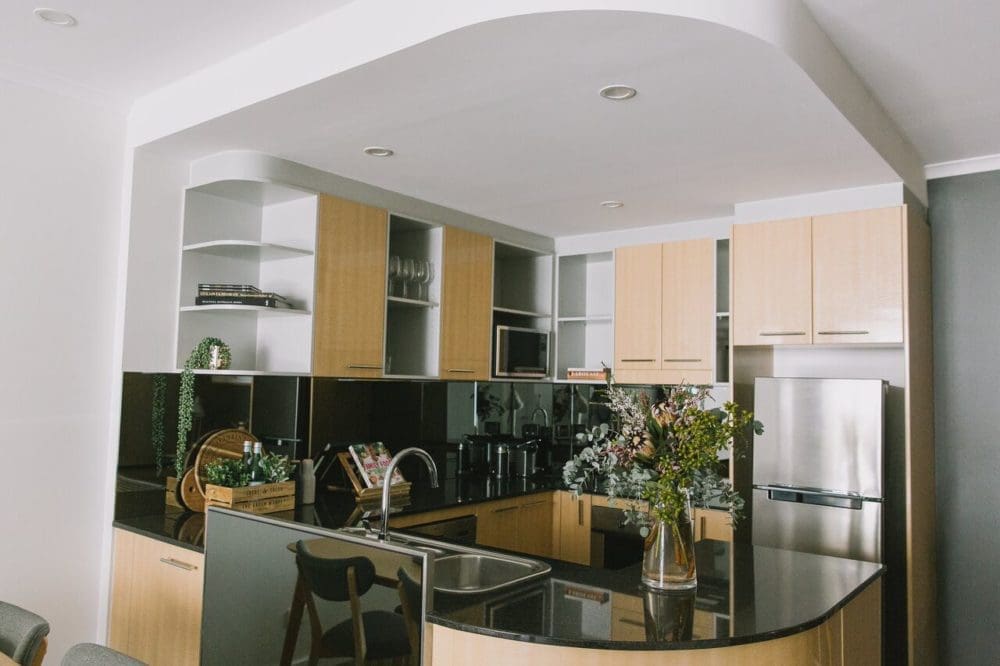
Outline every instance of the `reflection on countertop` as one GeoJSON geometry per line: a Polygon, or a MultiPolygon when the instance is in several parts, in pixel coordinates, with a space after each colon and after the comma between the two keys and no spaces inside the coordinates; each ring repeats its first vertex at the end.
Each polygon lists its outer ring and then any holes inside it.
{"type": "MultiPolygon", "coordinates": [[[[545,477],[496,479],[488,476],[469,476],[442,480],[439,488],[431,488],[423,483],[415,483],[408,497],[394,497],[392,503],[392,516],[412,514],[553,490],[563,487],[561,479],[545,477]]],[[[146,536],[203,552],[205,515],[177,510],[149,512],[148,501],[137,493],[119,493],[114,526],[146,536]]],[[[378,512],[378,503],[359,505],[352,494],[344,492],[317,492],[315,505],[298,506],[295,510],[270,514],[271,517],[332,529],[359,525],[365,511],[378,512]]],[[[162,507],[162,486],[158,491],[159,502],[162,507]]]]}

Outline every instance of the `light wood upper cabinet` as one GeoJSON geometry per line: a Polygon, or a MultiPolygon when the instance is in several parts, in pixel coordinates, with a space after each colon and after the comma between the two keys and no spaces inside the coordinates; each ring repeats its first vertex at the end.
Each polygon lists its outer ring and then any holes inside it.
{"type": "Polygon", "coordinates": [[[781,221],[734,225],[732,231],[733,290],[731,316],[733,343],[739,345],[810,344],[812,340],[812,247],[810,218],[798,218],[781,221]]]}
{"type": "Polygon", "coordinates": [[[200,660],[200,640],[204,559],[202,554],[116,528],[109,633],[109,646],[151,665],[197,665],[200,660]]]}
{"type": "Polygon", "coordinates": [[[319,201],[317,240],[316,287],[314,325],[313,375],[324,376],[374,378],[382,376],[385,326],[388,216],[385,210],[325,195],[319,201]]]}
{"type": "Polygon", "coordinates": [[[812,218],[813,298],[814,343],[866,342],[871,343],[902,343],[902,212],[899,207],[821,216],[812,218]]]}
{"type": "Polygon", "coordinates": [[[710,383],[714,380],[715,330],[715,241],[711,238],[617,249],[615,257],[615,377],[618,382],[646,384],[710,383]]]}
{"type": "Polygon", "coordinates": [[[620,381],[629,382],[628,372],[638,370],[660,370],[661,333],[661,312],[660,284],[662,273],[662,250],[659,244],[620,248],[615,251],[615,336],[614,370],[620,381]],[[621,376],[624,370],[627,376],[621,376]]]}
{"type": "Polygon", "coordinates": [[[494,242],[490,237],[452,227],[445,227],[443,242],[440,351],[440,375],[441,379],[489,381],[490,372],[494,242]]]}
{"type": "MultiPolygon", "coordinates": [[[[716,244],[714,238],[666,243],[662,245],[662,275],[661,366],[664,371],[713,370],[716,298],[715,279],[715,262],[716,244]]],[[[683,381],[686,374],[692,374],[691,382],[702,380],[700,373],[679,373],[683,381]]],[[[710,374],[703,380],[712,381],[710,374]]]]}

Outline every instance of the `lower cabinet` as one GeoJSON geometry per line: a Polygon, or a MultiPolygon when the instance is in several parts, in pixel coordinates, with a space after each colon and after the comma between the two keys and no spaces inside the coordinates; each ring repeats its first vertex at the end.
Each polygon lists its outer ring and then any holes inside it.
{"type": "Polygon", "coordinates": [[[531,555],[549,557],[553,555],[553,494],[549,492],[481,504],[477,509],[477,543],[483,546],[500,548],[531,555]]]}
{"type": "Polygon", "coordinates": [[[556,541],[553,554],[556,558],[566,561],[586,565],[591,564],[591,518],[592,496],[584,494],[578,497],[571,491],[555,491],[555,505],[558,517],[557,525],[558,529],[553,531],[556,541]]]}
{"type": "Polygon", "coordinates": [[[730,520],[730,512],[723,510],[696,508],[693,511],[694,535],[695,542],[704,539],[710,539],[733,542],[733,530],[730,520]]]}
{"type": "Polygon", "coordinates": [[[199,664],[204,558],[202,554],[119,529],[114,529],[114,555],[108,643],[110,647],[154,666],[163,665],[179,666],[199,664]]]}

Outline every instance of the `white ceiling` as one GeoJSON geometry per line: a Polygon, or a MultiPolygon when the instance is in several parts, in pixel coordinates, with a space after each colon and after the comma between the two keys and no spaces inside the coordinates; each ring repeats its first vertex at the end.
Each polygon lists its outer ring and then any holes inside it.
{"type": "Polygon", "coordinates": [[[1000,20],[1000,1],[986,0],[804,0],[814,16],[928,164],[1000,154],[1000,40],[996,37],[1000,20]]]}
{"type": "Polygon", "coordinates": [[[32,14],[40,0],[1,0],[0,5],[0,76],[51,87],[64,87],[115,106],[125,107],[138,97],[172,81],[349,3],[352,0],[55,0],[55,8],[72,14],[79,22],[74,28],[62,28],[44,23],[32,14]]]}
{"type": "Polygon", "coordinates": [[[900,180],[807,76],[782,53],[754,38],[714,24],[672,17],[620,12],[571,12],[504,19],[464,28],[193,128],[160,143],[190,157],[236,148],[259,150],[408,195],[553,237],[729,215],[734,203],[900,180]],[[612,103],[597,96],[602,85],[623,82],[640,89],[636,99],[612,103]],[[373,143],[397,150],[391,159],[373,159],[360,151],[373,143]],[[609,211],[598,204],[607,199],[623,199],[624,208],[609,211]]]}

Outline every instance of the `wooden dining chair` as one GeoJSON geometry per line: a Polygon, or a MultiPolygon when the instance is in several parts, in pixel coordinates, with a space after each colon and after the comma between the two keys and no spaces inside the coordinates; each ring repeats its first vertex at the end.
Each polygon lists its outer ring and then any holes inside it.
{"type": "Polygon", "coordinates": [[[398,585],[397,590],[400,598],[402,614],[406,624],[406,628],[411,652],[411,664],[418,664],[421,650],[420,633],[423,620],[422,603],[422,587],[419,581],[414,581],[402,567],[397,570],[398,585]]]}
{"type": "Polygon", "coordinates": [[[332,559],[314,555],[303,540],[296,543],[296,559],[301,579],[306,589],[305,601],[310,623],[311,639],[309,666],[315,666],[322,657],[352,658],[357,666],[379,661],[391,661],[395,663],[407,663],[411,650],[405,619],[398,614],[383,610],[362,611],[361,598],[375,583],[375,568],[370,559],[363,557],[332,559]],[[324,632],[314,596],[327,601],[349,602],[351,617],[324,632]]]}

